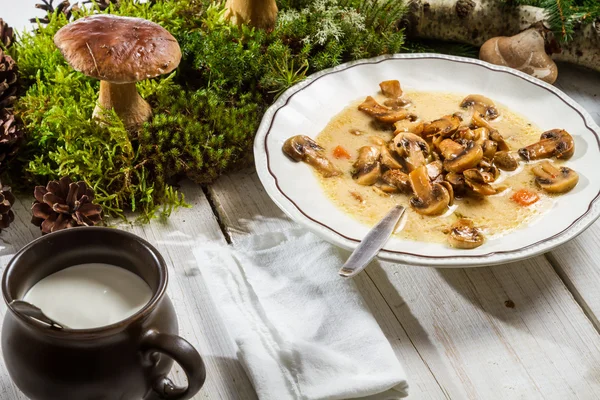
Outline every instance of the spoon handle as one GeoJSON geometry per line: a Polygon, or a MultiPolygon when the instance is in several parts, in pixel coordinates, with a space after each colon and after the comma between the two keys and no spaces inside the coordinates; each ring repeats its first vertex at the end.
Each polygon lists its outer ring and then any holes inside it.
{"type": "Polygon", "coordinates": [[[377,254],[385,244],[395,229],[400,219],[405,212],[405,207],[396,205],[371,229],[350,256],[339,272],[339,276],[350,278],[362,271],[377,254]]]}
{"type": "Polygon", "coordinates": [[[57,322],[45,315],[41,309],[34,305],[28,302],[20,300],[14,300],[9,304],[15,311],[20,313],[41,323],[46,325],[51,328],[58,329],[63,329],[67,327],[57,322]]]}

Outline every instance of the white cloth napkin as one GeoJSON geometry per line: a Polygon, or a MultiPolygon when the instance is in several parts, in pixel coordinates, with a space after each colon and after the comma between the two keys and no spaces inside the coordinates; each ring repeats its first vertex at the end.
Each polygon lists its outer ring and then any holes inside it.
{"type": "Polygon", "coordinates": [[[344,261],[337,249],[304,230],[297,229],[250,237],[236,246],[236,251],[230,247],[208,248],[202,247],[194,251],[196,260],[213,298],[230,333],[238,348],[238,357],[245,368],[261,400],[305,399],[310,400],[360,398],[387,400],[405,397],[407,388],[406,376],[389,343],[363,301],[353,282],[339,277],[337,271],[344,261]]]}

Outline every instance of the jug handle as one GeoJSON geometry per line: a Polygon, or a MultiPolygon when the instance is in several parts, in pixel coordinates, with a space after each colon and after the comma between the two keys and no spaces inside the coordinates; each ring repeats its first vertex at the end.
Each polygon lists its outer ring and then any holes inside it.
{"type": "Polygon", "coordinates": [[[195,348],[188,342],[184,339],[178,336],[159,332],[151,330],[145,336],[142,342],[142,349],[147,357],[156,352],[164,354],[171,358],[179,364],[185,373],[187,378],[188,383],[187,387],[182,387],[176,386],[168,377],[160,377],[152,384],[152,388],[155,398],[169,400],[185,400],[190,398],[196,394],[204,384],[206,377],[206,372],[204,363],[201,357],[195,348]]]}

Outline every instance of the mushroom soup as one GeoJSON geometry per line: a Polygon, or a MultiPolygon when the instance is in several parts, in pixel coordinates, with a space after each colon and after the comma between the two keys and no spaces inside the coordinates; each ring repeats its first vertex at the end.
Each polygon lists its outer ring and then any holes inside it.
{"type": "Polygon", "coordinates": [[[294,136],[286,141],[282,150],[295,161],[304,161],[313,167],[324,190],[333,203],[350,215],[367,225],[373,226],[396,204],[405,205],[409,211],[401,229],[397,229],[396,236],[410,240],[447,243],[454,247],[469,249],[479,246],[487,239],[498,237],[532,221],[552,208],[554,194],[570,191],[579,182],[577,173],[562,164],[574,153],[574,140],[566,131],[558,129],[543,132],[524,117],[482,96],[435,92],[402,92],[398,81],[385,81],[380,84],[381,92],[362,101],[355,101],[333,118],[315,140],[304,136],[294,136]]]}

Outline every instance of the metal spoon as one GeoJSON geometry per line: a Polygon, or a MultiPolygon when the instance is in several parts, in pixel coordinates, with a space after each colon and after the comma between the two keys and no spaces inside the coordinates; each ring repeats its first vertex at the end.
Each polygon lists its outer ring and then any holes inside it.
{"type": "Polygon", "coordinates": [[[48,326],[49,328],[60,329],[64,329],[69,327],[59,323],[45,315],[41,309],[34,305],[28,302],[21,300],[14,300],[9,304],[15,311],[20,313],[36,321],[48,326]]]}
{"type": "Polygon", "coordinates": [[[340,276],[348,278],[352,277],[362,271],[377,254],[385,244],[394,231],[405,211],[404,207],[396,204],[367,234],[350,256],[346,262],[339,271],[340,276]]]}

